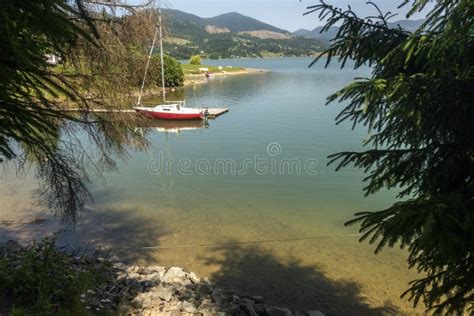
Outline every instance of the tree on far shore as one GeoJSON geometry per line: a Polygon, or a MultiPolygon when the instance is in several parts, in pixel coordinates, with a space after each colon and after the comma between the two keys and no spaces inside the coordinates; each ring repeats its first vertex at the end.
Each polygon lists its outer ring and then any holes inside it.
{"type": "MultiPolygon", "coordinates": [[[[338,162],[337,170],[352,164],[367,171],[365,192],[368,196],[384,188],[400,189],[399,198],[406,198],[384,210],[373,212],[360,212],[348,225],[361,224],[362,239],[376,244],[376,253],[387,247],[401,246],[409,251],[408,265],[420,271],[420,278],[411,282],[410,287],[402,296],[407,296],[416,305],[423,301],[429,310],[438,313],[455,314],[472,313],[474,308],[474,57],[474,2],[470,0],[436,1],[422,26],[412,33],[399,28],[390,28],[388,22],[392,15],[379,12],[378,17],[360,19],[351,9],[345,10],[323,3],[309,7],[309,13],[317,12],[322,20],[326,21],[323,32],[334,25],[340,25],[339,31],[328,50],[314,61],[325,60],[327,66],[336,58],[343,68],[349,60],[357,68],[365,65],[372,66],[372,77],[359,78],[328,98],[328,102],[347,101],[345,107],[337,117],[337,123],[351,121],[354,127],[361,124],[368,128],[371,137],[365,143],[373,148],[363,152],[343,152],[330,156],[331,163],[338,162]]],[[[412,5],[407,17],[424,9],[428,0],[406,1],[401,6],[412,5]]]]}
{"type": "MultiPolygon", "coordinates": [[[[179,61],[168,55],[164,55],[164,63],[165,81],[166,87],[179,87],[183,86],[184,82],[184,73],[181,65],[179,61]]],[[[151,61],[150,82],[161,87],[162,85],[161,67],[161,63],[159,55],[154,55],[151,61]]]]}
{"type": "Polygon", "coordinates": [[[200,55],[195,55],[191,57],[189,63],[192,65],[201,65],[202,62],[201,57],[200,55]]]}

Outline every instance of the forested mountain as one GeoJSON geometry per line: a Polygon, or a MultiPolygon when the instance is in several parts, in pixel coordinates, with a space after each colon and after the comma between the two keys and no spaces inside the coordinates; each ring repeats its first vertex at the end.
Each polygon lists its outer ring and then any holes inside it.
{"type": "Polygon", "coordinates": [[[302,56],[311,55],[322,50],[325,46],[321,41],[302,37],[294,35],[287,31],[235,12],[223,14],[212,18],[202,18],[198,16],[180,11],[167,9],[163,10],[164,16],[169,33],[165,41],[165,50],[171,55],[180,59],[187,59],[192,55],[199,54],[211,59],[224,58],[255,57],[290,56],[302,56]]]}
{"type": "Polygon", "coordinates": [[[288,31],[281,29],[236,12],[232,12],[209,18],[202,18],[196,15],[186,13],[182,11],[169,9],[166,9],[162,11],[167,18],[172,21],[191,22],[205,26],[210,25],[229,29],[230,32],[255,31],[260,30],[264,30],[282,33],[289,33],[288,31]]]}

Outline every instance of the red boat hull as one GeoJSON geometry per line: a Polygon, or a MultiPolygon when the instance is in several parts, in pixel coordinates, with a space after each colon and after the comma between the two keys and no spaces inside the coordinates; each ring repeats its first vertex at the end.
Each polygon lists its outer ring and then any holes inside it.
{"type": "Polygon", "coordinates": [[[204,119],[204,115],[201,113],[168,113],[151,111],[143,110],[135,110],[138,112],[154,118],[166,120],[200,120],[204,119]]]}

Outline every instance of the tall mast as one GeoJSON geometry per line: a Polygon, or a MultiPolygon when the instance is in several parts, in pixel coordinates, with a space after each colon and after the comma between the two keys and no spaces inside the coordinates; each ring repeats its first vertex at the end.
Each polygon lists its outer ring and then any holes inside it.
{"type": "Polygon", "coordinates": [[[166,102],[166,91],[165,82],[164,63],[163,43],[162,26],[162,22],[161,7],[159,7],[159,25],[160,51],[161,67],[162,85],[163,97],[163,101],[166,102]]]}
{"type": "Polygon", "coordinates": [[[158,27],[155,31],[153,40],[148,57],[144,75],[138,99],[138,105],[141,105],[141,101],[145,83],[146,81],[147,74],[150,63],[154,48],[158,31],[158,27]]]}
{"type": "Polygon", "coordinates": [[[150,64],[156,41],[157,35],[159,35],[160,41],[160,51],[161,69],[162,79],[162,83],[163,97],[165,102],[166,100],[165,80],[164,69],[164,60],[163,49],[162,30],[161,7],[159,7],[159,26],[156,28],[151,46],[148,57],[144,75],[141,86],[140,92],[138,98],[137,105],[141,105],[141,102],[144,88],[148,71],[150,64]]]}

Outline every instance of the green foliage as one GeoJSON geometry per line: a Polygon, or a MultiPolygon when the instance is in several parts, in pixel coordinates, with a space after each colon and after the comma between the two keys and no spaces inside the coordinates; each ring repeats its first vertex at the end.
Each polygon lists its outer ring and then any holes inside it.
{"type": "Polygon", "coordinates": [[[189,63],[189,64],[194,65],[201,65],[201,56],[199,55],[194,55],[190,58],[189,63]]]}
{"type": "MultiPolygon", "coordinates": [[[[390,29],[387,21],[391,16],[380,13],[378,18],[360,19],[350,9],[345,11],[323,3],[308,8],[312,12],[319,12],[321,18],[327,19],[325,30],[336,24],[341,24],[340,31],[325,55],[317,59],[327,58],[326,65],[336,57],[343,67],[347,61],[353,60],[356,68],[369,64],[373,70],[371,78],[358,78],[351,84],[329,97],[328,103],[336,100],[349,102],[336,119],[338,123],[349,120],[355,125],[362,124],[368,127],[371,135],[366,144],[376,148],[363,152],[343,152],[331,156],[331,163],[339,161],[337,169],[352,164],[368,172],[366,194],[372,194],[383,188],[402,188],[399,197],[409,199],[396,203],[387,209],[376,212],[361,212],[347,224],[361,223],[362,239],[377,244],[376,253],[386,247],[401,246],[409,249],[409,267],[415,267],[424,276],[412,282],[410,287],[404,294],[417,305],[422,300],[430,310],[439,313],[469,313],[473,311],[474,291],[474,182],[474,109],[472,105],[474,86],[474,3],[468,0],[438,1],[419,30],[412,33],[399,29],[390,29]]],[[[425,7],[427,0],[413,1],[409,16],[425,7]]]]}
{"type": "MultiPolygon", "coordinates": [[[[184,73],[180,63],[176,59],[166,55],[164,57],[164,63],[165,79],[166,87],[179,87],[183,86],[184,82],[184,73]]],[[[162,87],[161,65],[160,56],[155,54],[152,58],[150,66],[150,82],[162,87]]]]}
{"type": "MultiPolygon", "coordinates": [[[[85,109],[97,104],[104,108],[117,107],[121,96],[130,91],[133,74],[129,76],[124,69],[144,69],[123,61],[130,57],[133,45],[148,45],[139,35],[141,30],[154,29],[146,24],[140,14],[122,15],[120,19],[113,19],[106,5],[86,5],[82,0],[31,0],[27,1],[5,0],[0,7],[0,124],[0,163],[11,162],[20,170],[25,170],[26,163],[33,162],[40,187],[36,195],[42,206],[59,214],[66,220],[74,221],[77,213],[83,209],[84,203],[90,196],[86,186],[89,170],[98,171],[115,166],[110,153],[122,155],[124,148],[123,144],[109,139],[107,133],[118,134],[110,123],[107,128],[101,129],[108,122],[104,119],[87,121],[76,115],[60,110],[68,106],[85,109]],[[79,131],[89,137],[100,152],[100,164],[85,153],[76,136],[79,131]],[[52,67],[46,63],[45,54],[53,54],[61,57],[64,63],[61,67],[52,67]]],[[[129,139],[125,135],[122,140],[129,139]]]]}
{"type": "Polygon", "coordinates": [[[54,239],[46,239],[34,244],[26,248],[1,250],[0,267],[0,296],[3,302],[8,302],[12,309],[11,315],[32,315],[71,314],[85,314],[86,310],[81,300],[81,294],[96,286],[103,281],[102,273],[105,266],[87,265],[82,265],[78,263],[70,256],[57,250],[54,239]]]}
{"type": "Polygon", "coordinates": [[[316,40],[298,37],[294,37],[286,39],[262,39],[246,35],[241,35],[233,33],[211,34],[205,34],[198,37],[186,37],[190,42],[182,45],[166,44],[165,49],[168,53],[180,59],[185,59],[191,55],[200,54],[204,52],[203,56],[210,59],[233,58],[239,57],[252,58],[252,57],[259,58],[264,57],[265,53],[269,52],[281,56],[293,57],[294,56],[311,56],[322,50],[325,46],[316,40]]]}
{"type": "Polygon", "coordinates": [[[87,195],[85,186],[78,179],[80,173],[75,163],[70,163],[57,156],[58,149],[52,140],[58,133],[57,119],[67,116],[54,110],[55,104],[47,99],[47,95],[53,96],[64,95],[74,100],[80,100],[76,90],[71,87],[71,81],[61,74],[53,73],[45,60],[45,54],[67,55],[69,50],[82,39],[96,46],[95,29],[91,27],[91,19],[85,12],[81,3],[76,7],[63,0],[39,1],[41,0],[23,1],[5,0],[0,7],[1,21],[0,28],[0,88],[0,162],[20,157],[16,143],[29,151],[28,155],[33,156],[44,162],[38,169],[38,174],[49,175],[57,178],[56,184],[63,183],[53,187],[54,194],[58,193],[58,199],[46,199],[48,204],[59,209],[67,205],[71,209],[79,210],[82,206],[81,200],[87,195]],[[69,175],[77,175],[77,177],[70,177],[70,181],[63,181],[69,175]]]}
{"type": "Polygon", "coordinates": [[[10,316],[28,316],[29,314],[27,310],[23,308],[19,308],[15,307],[10,311],[10,316]]]}

